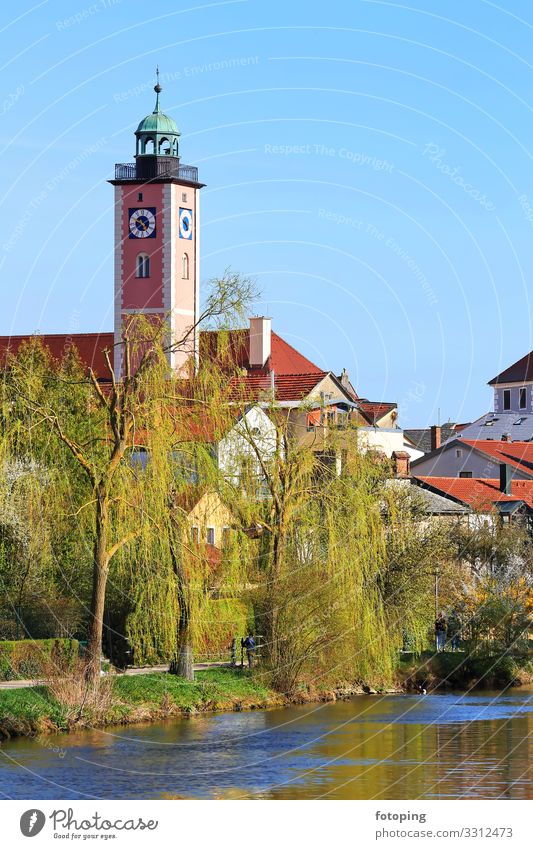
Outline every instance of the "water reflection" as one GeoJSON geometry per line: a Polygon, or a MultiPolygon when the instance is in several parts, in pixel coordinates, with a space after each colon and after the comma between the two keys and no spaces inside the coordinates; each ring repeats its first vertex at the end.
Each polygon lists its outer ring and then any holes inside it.
{"type": "Polygon", "coordinates": [[[179,797],[308,799],[317,797],[341,799],[490,798],[532,798],[533,778],[530,754],[533,693],[522,690],[502,694],[362,697],[335,704],[312,705],[250,713],[223,714],[157,724],[63,735],[38,741],[17,740],[0,748],[0,787],[9,798],[174,798],[179,797]]]}

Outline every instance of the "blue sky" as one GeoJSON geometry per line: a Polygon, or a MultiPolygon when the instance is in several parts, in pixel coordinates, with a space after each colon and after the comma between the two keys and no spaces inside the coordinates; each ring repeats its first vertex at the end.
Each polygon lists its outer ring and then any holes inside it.
{"type": "Polygon", "coordinates": [[[3,226],[0,239],[2,302],[0,333],[93,331],[112,328],[113,230],[112,187],[107,184],[115,162],[133,161],[135,126],[153,107],[154,67],[159,62],[163,83],[162,105],[181,127],[181,161],[199,166],[202,182],[202,280],[231,268],[255,276],[264,297],[255,310],[273,315],[273,328],[321,366],[339,372],[345,366],[362,396],[399,403],[401,425],[415,427],[448,420],[468,421],[491,407],[487,380],[533,348],[529,293],[533,267],[533,76],[533,10],[526,0],[408,3],[355,0],[325,4],[248,0],[214,3],[163,1],[134,5],[123,0],[19,2],[2,15],[0,129],[3,226]]]}

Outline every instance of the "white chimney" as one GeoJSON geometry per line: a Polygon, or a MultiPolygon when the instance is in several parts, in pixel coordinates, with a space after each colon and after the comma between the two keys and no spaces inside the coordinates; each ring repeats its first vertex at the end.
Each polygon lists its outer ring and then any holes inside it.
{"type": "Polygon", "coordinates": [[[271,354],[271,318],[260,316],[262,317],[250,317],[250,329],[249,336],[250,340],[249,351],[249,361],[251,367],[261,368],[265,365],[271,354]]]}

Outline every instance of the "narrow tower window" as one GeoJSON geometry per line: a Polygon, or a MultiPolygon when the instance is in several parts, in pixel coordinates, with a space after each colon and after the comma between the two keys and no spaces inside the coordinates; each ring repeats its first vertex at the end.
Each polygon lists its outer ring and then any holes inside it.
{"type": "Polygon", "coordinates": [[[189,260],[188,256],[185,252],[182,257],[182,279],[189,279],[189,260]]]}
{"type": "Polygon", "coordinates": [[[148,255],[144,253],[137,255],[137,272],[136,274],[137,278],[146,278],[150,277],[150,259],[148,255]]]}

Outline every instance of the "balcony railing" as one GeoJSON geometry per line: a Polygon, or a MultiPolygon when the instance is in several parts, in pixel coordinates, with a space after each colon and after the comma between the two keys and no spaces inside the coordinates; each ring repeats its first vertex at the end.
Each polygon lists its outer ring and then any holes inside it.
{"type": "Polygon", "coordinates": [[[138,163],[119,163],[115,165],[115,180],[158,179],[156,178],[170,177],[191,182],[198,182],[198,168],[194,166],[182,165],[177,162],[166,159],[161,160],[155,157],[150,162],[142,163],[142,167],[138,168],[138,163]]]}

